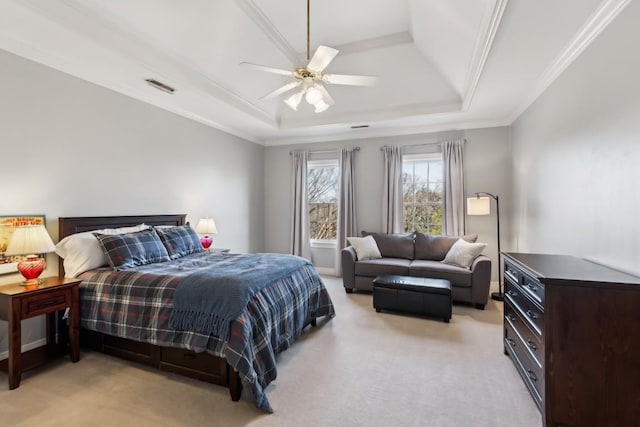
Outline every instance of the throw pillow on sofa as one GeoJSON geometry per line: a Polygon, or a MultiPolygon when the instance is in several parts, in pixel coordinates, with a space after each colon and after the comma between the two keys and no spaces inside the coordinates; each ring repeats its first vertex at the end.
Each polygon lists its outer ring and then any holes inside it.
{"type": "Polygon", "coordinates": [[[477,239],[477,234],[473,234],[461,236],[454,236],[432,235],[426,233],[416,232],[415,235],[415,250],[414,259],[419,260],[426,260],[441,261],[444,259],[454,243],[461,238],[470,243],[475,243],[477,239]]]}
{"type": "Polygon", "coordinates": [[[358,260],[374,259],[378,259],[382,257],[375,240],[372,236],[367,236],[365,237],[348,237],[347,239],[348,241],[354,249],[358,260]]]}
{"type": "Polygon", "coordinates": [[[382,257],[401,258],[412,260],[414,255],[414,233],[371,233],[373,232],[362,231],[361,236],[371,236],[374,238],[382,257]]]}
{"type": "Polygon", "coordinates": [[[448,264],[450,264],[469,269],[473,262],[482,252],[487,245],[484,243],[472,243],[468,242],[462,238],[459,238],[453,245],[442,262],[448,264]]]}

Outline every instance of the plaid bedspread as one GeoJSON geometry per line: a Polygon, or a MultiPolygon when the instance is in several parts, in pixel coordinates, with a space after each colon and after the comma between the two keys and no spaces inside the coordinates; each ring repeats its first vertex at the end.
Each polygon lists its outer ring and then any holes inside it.
{"type": "Polygon", "coordinates": [[[302,329],[310,320],[323,316],[335,316],[335,311],[330,296],[313,266],[306,265],[267,286],[250,300],[240,316],[232,322],[230,336],[218,337],[191,331],[180,331],[169,328],[169,318],[173,307],[172,300],[175,289],[182,279],[195,269],[223,269],[233,263],[233,254],[203,252],[166,262],[152,264],[116,272],[106,268],[92,270],[81,275],[80,296],[80,321],[83,328],[111,335],[161,346],[184,348],[199,352],[206,351],[216,356],[225,358],[240,375],[243,385],[252,392],[256,406],[265,411],[272,411],[263,389],[277,376],[275,355],[289,347],[300,336],[302,329]]]}

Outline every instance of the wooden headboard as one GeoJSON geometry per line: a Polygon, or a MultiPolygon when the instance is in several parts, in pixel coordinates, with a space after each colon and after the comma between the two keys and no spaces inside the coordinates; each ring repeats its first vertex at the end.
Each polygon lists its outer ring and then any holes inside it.
{"type": "MultiPolygon", "coordinates": [[[[133,226],[143,223],[154,226],[157,225],[184,225],[186,220],[186,214],[169,214],[165,215],[146,215],[124,216],[79,217],[59,217],[59,240],[72,234],[107,228],[115,228],[133,226]]],[[[60,257],[58,266],[59,272],[59,277],[64,277],[64,272],[63,261],[60,257]]]]}

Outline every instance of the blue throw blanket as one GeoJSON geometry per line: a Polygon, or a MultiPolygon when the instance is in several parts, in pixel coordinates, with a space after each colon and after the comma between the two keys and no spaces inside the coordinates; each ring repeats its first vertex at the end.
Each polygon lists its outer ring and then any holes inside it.
{"type": "Polygon", "coordinates": [[[308,260],[297,256],[265,253],[262,254],[234,254],[225,256],[233,260],[223,268],[211,270],[200,270],[184,278],[176,288],[173,301],[173,308],[168,325],[176,330],[191,330],[227,339],[231,322],[240,316],[250,299],[266,286],[292,273],[304,265],[311,264],[308,260]]]}

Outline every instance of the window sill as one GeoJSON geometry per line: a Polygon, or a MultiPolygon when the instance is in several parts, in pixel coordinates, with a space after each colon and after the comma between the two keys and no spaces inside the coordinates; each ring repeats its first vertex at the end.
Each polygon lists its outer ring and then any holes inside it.
{"type": "Polygon", "coordinates": [[[311,248],[335,249],[337,245],[337,241],[335,240],[311,240],[310,245],[311,243],[311,248]]]}

